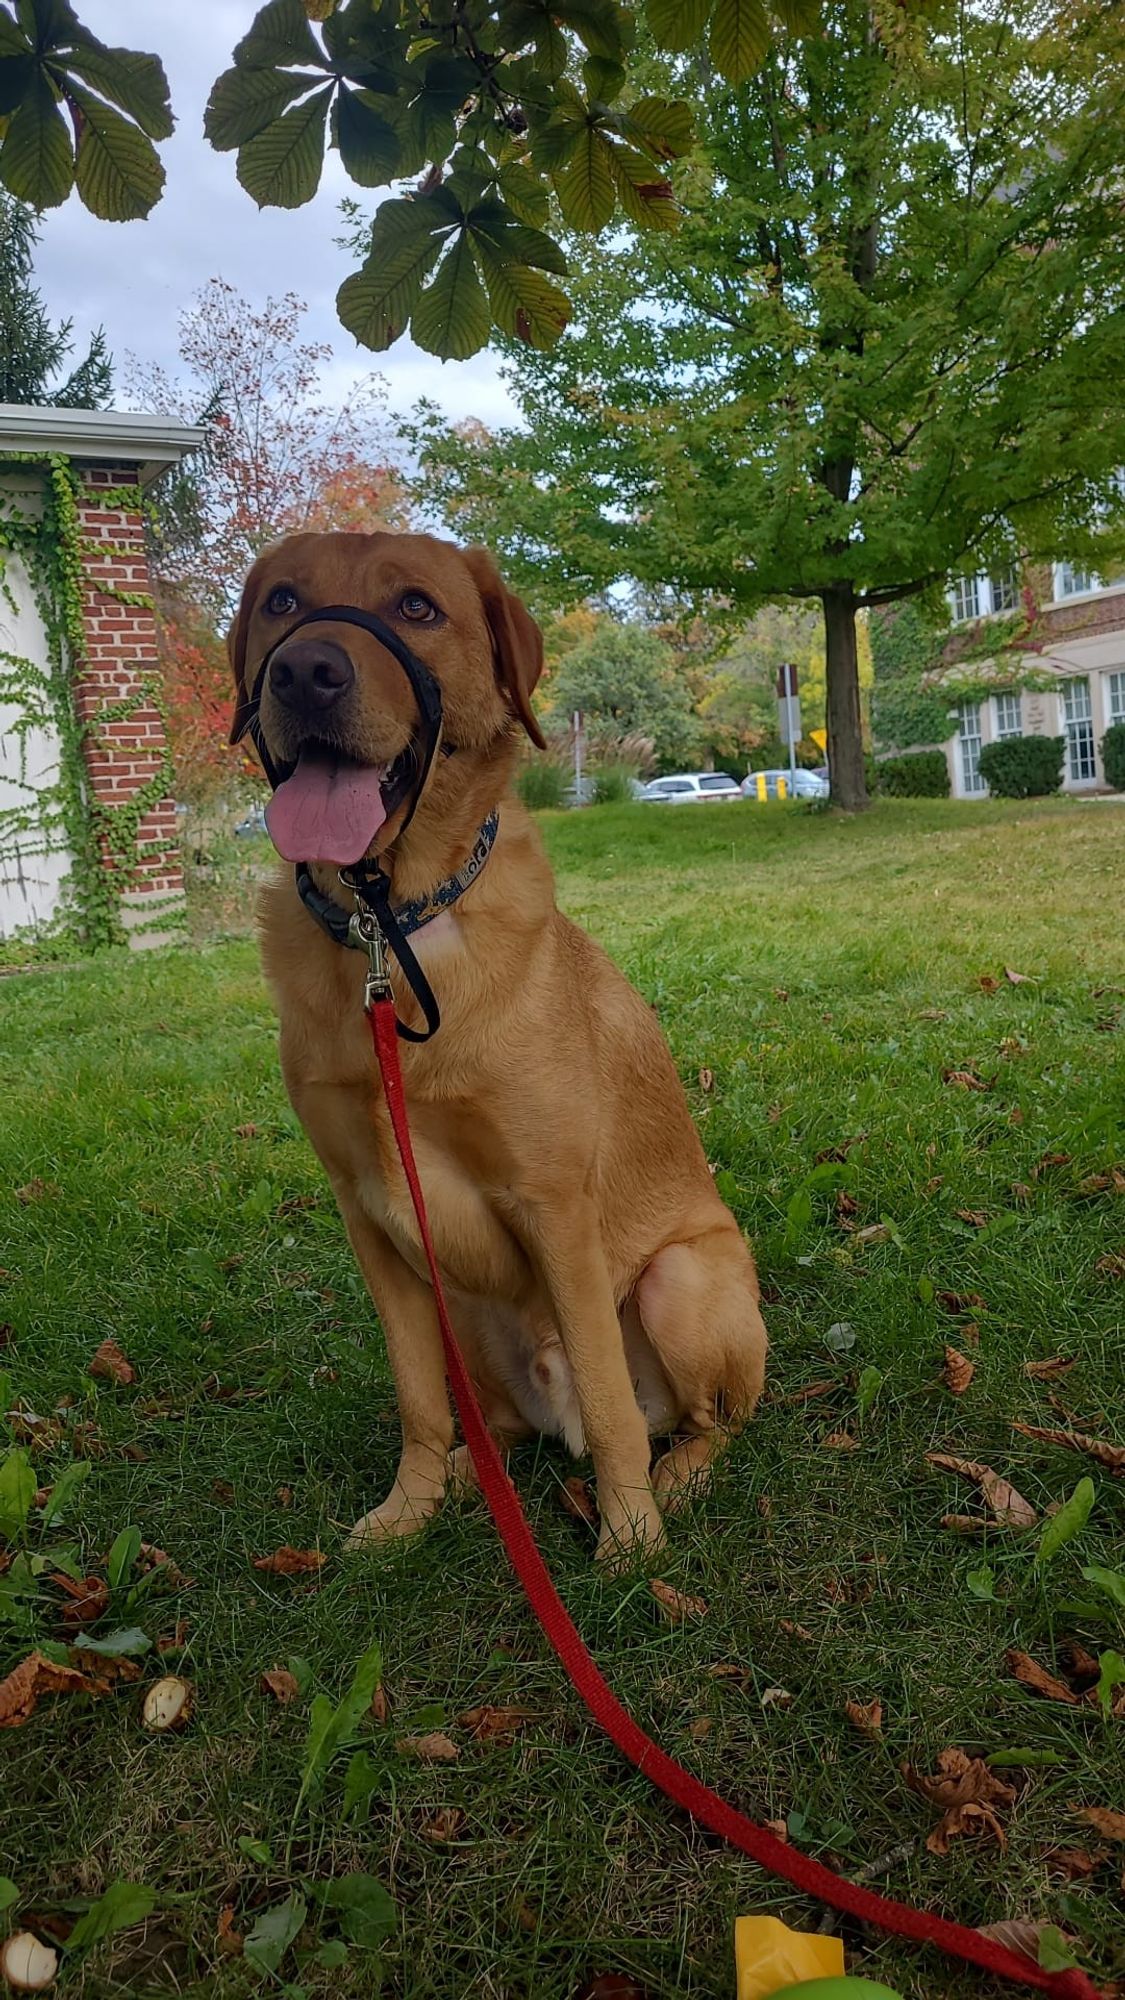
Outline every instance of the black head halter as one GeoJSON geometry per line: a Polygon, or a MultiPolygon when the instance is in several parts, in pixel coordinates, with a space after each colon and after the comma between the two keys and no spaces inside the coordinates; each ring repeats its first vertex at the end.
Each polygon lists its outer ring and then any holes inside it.
{"type": "MultiPolygon", "coordinates": [[[[383,619],[356,606],[330,605],[308,611],[292,622],[267,651],[256,675],[242,728],[234,741],[249,733],[271,788],[276,791],[289,775],[277,767],[266,745],[260,719],[260,700],[264,681],[275,653],[296,631],[309,624],[324,622],[350,624],[370,632],[391,655],[408,678],[418,710],[420,727],[412,747],[419,768],[399,835],[411,823],[440,747],[449,752],[453,746],[441,746],[443,709],[440,685],[429,669],[383,619]]],[[[421,1007],[427,1026],[424,1034],[398,1023],[398,1034],[411,1041],[427,1041],[441,1021],[436,999],[391,907],[389,878],[377,862],[362,860],[341,871],[341,881],[353,891],[360,906],[375,917],[421,1007]]],[[[335,942],[352,943],[346,913],[315,889],[307,861],[296,866],[296,885],[302,901],[335,942]],[[331,911],[343,919],[343,927],[326,915],[331,911]]]]}

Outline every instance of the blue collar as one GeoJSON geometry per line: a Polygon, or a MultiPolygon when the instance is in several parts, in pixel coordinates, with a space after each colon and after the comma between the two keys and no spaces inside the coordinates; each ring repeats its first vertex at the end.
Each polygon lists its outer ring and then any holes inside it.
{"type": "MultiPolygon", "coordinates": [[[[405,937],[413,935],[438,916],[451,909],[482,872],[492,850],[498,830],[499,812],[495,808],[482,824],[470,855],[458,870],[424,895],[390,907],[399,932],[405,937]]],[[[296,886],[302,902],[335,943],[352,945],[355,941],[350,933],[351,913],[319,890],[313,882],[307,864],[299,864],[296,873],[296,886]]],[[[341,878],[347,887],[354,887],[362,899],[367,884],[363,878],[367,872],[362,866],[355,871],[341,871],[341,878]]]]}

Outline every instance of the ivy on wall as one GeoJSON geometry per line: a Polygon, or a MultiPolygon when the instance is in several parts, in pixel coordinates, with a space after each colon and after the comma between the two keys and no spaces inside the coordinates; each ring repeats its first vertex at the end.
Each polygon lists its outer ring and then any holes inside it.
{"type": "Polygon", "coordinates": [[[996,693],[1050,689],[1057,686],[1057,676],[1029,664],[1026,655],[1039,649],[1036,634],[1041,609],[1031,588],[1023,587],[1020,608],[1009,614],[985,617],[955,631],[943,593],[909,602],[871,619],[871,644],[874,667],[872,725],[877,747],[883,751],[943,745],[955,731],[951,710],[959,702],[979,702],[996,693]]]}
{"type": "MultiPolygon", "coordinates": [[[[42,511],[22,508],[13,494],[0,501],[0,590],[12,611],[18,607],[5,569],[12,555],[21,559],[45,635],[44,662],[0,651],[0,700],[17,712],[9,732],[21,740],[24,799],[0,813],[0,864],[10,861],[33,840],[41,854],[64,847],[72,858],[60,928],[90,950],[124,942],[120,902],[145,851],[139,837],[142,820],[171,789],[171,757],[165,745],[152,778],[123,802],[111,804],[98,796],[89,780],[84,756],[105,724],[126,718],[149,701],[163,714],[161,691],[155,677],[145,677],[136,691],[81,721],[74,703],[73,668],[87,650],[83,619],[84,557],[92,548],[82,537],[76,473],[65,456],[5,453],[0,470],[22,464],[45,469],[42,511]],[[55,775],[42,785],[31,784],[26,775],[26,739],[39,728],[56,736],[60,749],[55,775]]],[[[142,500],[136,487],[98,490],[99,505],[139,509],[142,500]]],[[[131,593],[125,601],[152,603],[144,593],[131,593]]]]}

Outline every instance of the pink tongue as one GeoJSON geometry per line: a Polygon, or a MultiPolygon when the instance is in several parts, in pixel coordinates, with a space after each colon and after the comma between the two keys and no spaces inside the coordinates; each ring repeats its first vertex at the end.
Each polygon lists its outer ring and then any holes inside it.
{"type": "Polygon", "coordinates": [[[295,772],[279,786],[265,812],[269,835],[280,855],[291,862],[310,861],[353,864],[363,857],[387,816],[381,788],[385,770],[344,761],[326,752],[302,751],[295,772]]]}

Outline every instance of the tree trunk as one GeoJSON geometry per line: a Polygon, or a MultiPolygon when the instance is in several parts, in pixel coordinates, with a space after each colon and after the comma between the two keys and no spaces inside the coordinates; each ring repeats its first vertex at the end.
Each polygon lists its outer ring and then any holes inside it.
{"type": "Polygon", "coordinates": [[[832,801],[845,810],[860,810],[869,803],[865,777],[858,671],[855,599],[849,586],[824,591],[822,599],[825,624],[826,656],[826,713],[829,769],[832,801]]]}

